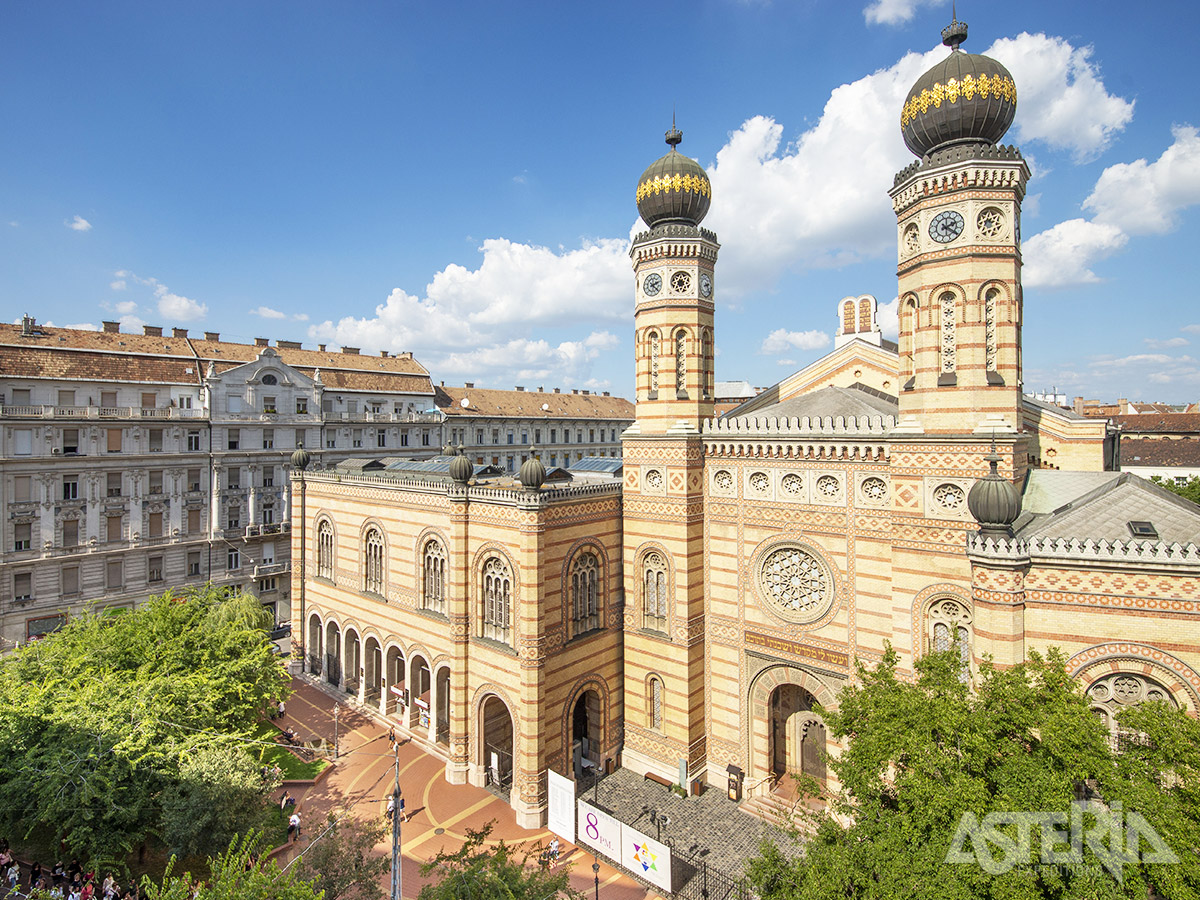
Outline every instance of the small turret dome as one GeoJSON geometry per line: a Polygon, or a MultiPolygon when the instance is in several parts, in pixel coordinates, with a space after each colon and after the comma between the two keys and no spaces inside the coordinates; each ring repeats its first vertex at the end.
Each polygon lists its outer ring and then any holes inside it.
{"type": "Polygon", "coordinates": [[[527,490],[537,490],[544,484],[546,477],[546,468],[537,456],[535,447],[530,447],[531,453],[530,458],[523,463],[519,470],[518,479],[527,490]]]}
{"type": "Polygon", "coordinates": [[[673,126],[666,134],[666,141],[671,147],[670,151],[650,165],[642,174],[637,185],[636,198],[639,214],[651,229],[660,224],[678,223],[696,226],[705,218],[711,202],[711,184],[703,167],[696,161],[679,153],[676,148],[682,140],[682,133],[673,126]]]}
{"type": "Polygon", "coordinates": [[[986,456],[990,467],[989,474],[976,482],[969,491],[967,499],[968,509],[980,525],[980,533],[986,537],[1012,537],[1011,526],[1020,513],[1021,499],[1014,485],[998,473],[998,462],[1001,458],[994,450],[986,456]]]}
{"type": "Polygon", "coordinates": [[[460,444],[454,457],[449,464],[449,473],[451,478],[457,483],[463,485],[468,483],[473,473],[473,465],[465,454],[463,446],[460,444]]]}
{"type": "Polygon", "coordinates": [[[305,449],[302,440],[296,444],[297,446],[290,458],[290,463],[293,470],[304,471],[310,463],[311,459],[311,454],[305,449]]]}
{"type": "Polygon", "coordinates": [[[901,111],[901,128],[905,144],[917,157],[924,157],[936,149],[958,143],[996,144],[1006,133],[1015,116],[1017,98],[1015,83],[1010,73],[1002,64],[987,56],[967,53],[958,48],[967,36],[967,25],[955,19],[942,33],[943,41],[952,51],[949,56],[922,75],[910,90],[901,111]]]}

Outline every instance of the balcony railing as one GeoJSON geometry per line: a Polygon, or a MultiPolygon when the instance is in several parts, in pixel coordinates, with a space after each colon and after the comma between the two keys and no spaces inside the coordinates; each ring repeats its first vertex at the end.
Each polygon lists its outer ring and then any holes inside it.
{"type": "Polygon", "coordinates": [[[0,417],[11,418],[74,419],[196,419],[206,417],[207,413],[203,408],[191,409],[171,407],[160,408],[82,406],[34,405],[0,405],[0,417]]]}
{"type": "Polygon", "coordinates": [[[291,568],[290,562],[282,562],[266,563],[255,565],[253,571],[253,576],[255,579],[280,575],[288,573],[291,568]]]}

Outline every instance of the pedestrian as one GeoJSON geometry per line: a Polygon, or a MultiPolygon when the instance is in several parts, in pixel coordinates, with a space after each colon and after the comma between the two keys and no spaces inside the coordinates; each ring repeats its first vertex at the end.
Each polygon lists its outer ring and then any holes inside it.
{"type": "Polygon", "coordinates": [[[7,876],[10,888],[10,890],[15,890],[19,883],[20,877],[20,872],[19,863],[15,860],[13,860],[7,871],[7,876]]]}
{"type": "Polygon", "coordinates": [[[386,818],[389,823],[392,822],[395,812],[395,799],[394,795],[388,798],[386,810],[386,818]]]}
{"type": "Polygon", "coordinates": [[[277,718],[283,718],[286,713],[286,708],[285,703],[282,699],[278,704],[277,709],[277,718]]]}
{"type": "Polygon", "coordinates": [[[395,730],[395,726],[391,725],[389,729],[388,738],[390,746],[391,752],[395,753],[397,745],[397,740],[395,730]]]}
{"type": "Polygon", "coordinates": [[[301,824],[301,820],[298,811],[294,811],[290,817],[287,834],[288,835],[289,843],[293,842],[299,838],[301,824]]]}
{"type": "Polygon", "coordinates": [[[549,846],[550,856],[552,861],[557,861],[559,856],[560,849],[558,837],[554,837],[551,841],[549,846]]]}
{"type": "Polygon", "coordinates": [[[289,792],[285,791],[280,802],[280,807],[281,811],[285,811],[289,805],[294,805],[295,801],[289,792]]]}

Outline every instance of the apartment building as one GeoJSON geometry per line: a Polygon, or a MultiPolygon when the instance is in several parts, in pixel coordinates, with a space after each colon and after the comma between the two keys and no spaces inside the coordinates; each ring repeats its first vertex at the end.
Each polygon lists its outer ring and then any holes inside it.
{"type": "Polygon", "coordinates": [[[128,607],[167,588],[211,582],[256,592],[281,624],[289,621],[290,569],[288,459],[302,441],[319,466],[370,451],[409,456],[433,456],[442,442],[440,413],[430,412],[434,390],[428,372],[409,354],[366,356],[352,347],[303,349],[299,343],[258,338],[252,345],[221,340],[218,332],[190,338],[186,329],[145,326],[141,335],[121,332],[117,323],[106,322],[101,332],[44,327],[28,316],[19,325],[0,325],[0,509],[4,552],[0,566],[0,649],[45,634],[89,603],[109,611],[128,607]]]}

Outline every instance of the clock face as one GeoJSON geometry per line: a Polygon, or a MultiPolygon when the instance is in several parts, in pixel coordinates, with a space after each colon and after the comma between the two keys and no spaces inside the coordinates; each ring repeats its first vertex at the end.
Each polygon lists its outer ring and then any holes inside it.
{"type": "Polygon", "coordinates": [[[707,273],[700,275],[699,285],[701,295],[707,298],[712,294],[712,279],[707,273]]]}
{"type": "Polygon", "coordinates": [[[658,294],[662,287],[662,277],[657,273],[651,273],[645,279],[643,283],[643,289],[646,295],[650,296],[654,296],[658,294]]]}
{"type": "Polygon", "coordinates": [[[962,233],[964,226],[964,219],[959,212],[952,210],[946,210],[935,216],[929,225],[929,234],[932,239],[940,243],[950,243],[962,233]]]}

